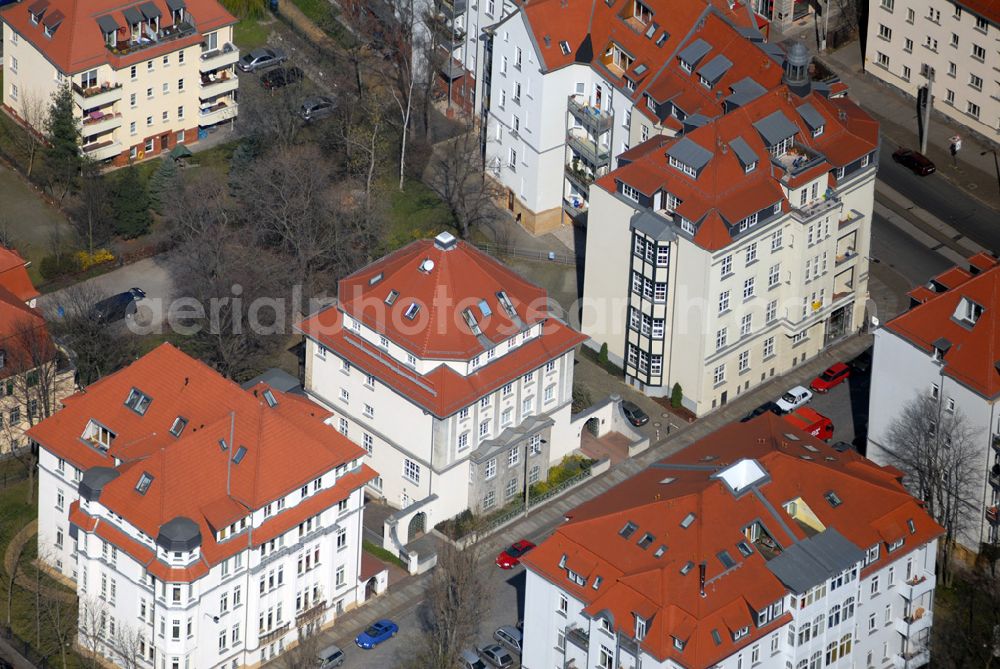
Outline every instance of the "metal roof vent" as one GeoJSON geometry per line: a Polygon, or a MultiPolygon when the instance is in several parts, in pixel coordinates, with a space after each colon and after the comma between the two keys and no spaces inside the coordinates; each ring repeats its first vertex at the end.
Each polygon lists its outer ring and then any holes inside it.
{"type": "Polygon", "coordinates": [[[428,258],[421,262],[418,268],[420,272],[425,273],[430,273],[434,269],[435,265],[434,261],[428,258]]]}
{"type": "Polygon", "coordinates": [[[434,242],[437,248],[445,251],[453,249],[457,244],[457,240],[455,236],[449,232],[445,231],[435,237],[434,242]]]}

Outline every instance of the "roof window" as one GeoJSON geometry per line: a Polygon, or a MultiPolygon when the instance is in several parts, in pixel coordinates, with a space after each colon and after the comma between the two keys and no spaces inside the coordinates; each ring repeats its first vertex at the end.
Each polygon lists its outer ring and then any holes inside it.
{"type": "Polygon", "coordinates": [[[694,565],[693,561],[688,561],[681,567],[680,572],[682,575],[686,575],[688,573],[693,569],[694,565]]]}
{"type": "Polygon", "coordinates": [[[603,577],[601,576],[596,576],[595,578],[592,586],[594,590],[598,590],[600,586],[603,582],[603,577]]]}
{"type": "Polygon", "coordinates": [[[414,302],[409,305],[404,313],[404,317],[408,320],[413,320],[416,316],[419,311],[420,307],[418,303],[414,302]]]}
{"type": "Polygon", "coordinates": [[[560,51],[564,55],[569,55],[571,51],[570,45],[567,40],[563,40],[559,42],[560,51]]]}
{"type": "Polygon", "coordinates": [[[462,311],[462,315],[466,323],[472,332],[477,336],[482,334],[482,331],[471,309],[472,308],[467,308],[462,311]]]}
{"type": "Polygon", "coordinates": [[[721,641],[721,636],[717,629],[712,629],[711,634],[713,641],[717,646],[721,645],[722,639],[721,641]]]}
{"type": "Polygon", "coordinates": [[[269,407],[274,407],[279,403],[271,390],[268,389],[263,392],[263,396],[269,407]]]}
{"type": "Polygon", "coordinates": [[[732,557],[726,550],[721,550],[717,555],[720,561],[727,570],[733,568],[736,564],[735,560],[732,557]]]}
{"type": "Polygon", "coordinates": [[[246,447],[241,445],[237,449],[232,458],[232,462],[237,465],[241,463],[245,456],[247,452],[246,447]]]}
{"type": "Polygon", "coordinates": [[[626,523],[619,532],[620,536],[628,540],[635,532],[639,528],[636,524],[631,521],[627,521],[626,523]]]}
{"type": "Polygon", "coordinates": [[[912,518],[907,520],[907,525],[909,530],[911,534],[915,534],[916,533],[916,529],[915,524],[913,519],[912,518]]]}
{"type": "Polygon", "coordinates": [[[477,306],[481,314],[485,318],[492,316],[492,311],[485,299],[480,299],[477,306]]]}
{"type": "Polygon", "coordinates": [[[664,30],[657,39],[655,43],[657,47],[662,47],[663,45],[669,37],[669,33],[665,30],[664,30]]]}
{"type": "Polygon", "coordinates": [[[154,478],[154,477],[147,472],[143,471],[136,484],[135,489],[140,495],[145,495],[149,488],[154,478]]]}
{"type": "Polygon", "coordinates": [[[500,305],[507,314],[512,318],[518,317],[513,304],[506,292],[501,290],[501,291],[496,292],[496,296],[500,305]]]}
{"type": "Polygon", "coordinates": [[[824,494],[824,497],[833,508],[837,507],[841,505],[842,501],[837,494],[833,491],[829,491],[824,494]]]}
{"type": "Polygon", "coordinates": [[[175,419],[169,431],[174,437],[179,437],[187,425],[189,420],[181,416],[175,417],[175,419]]]}
{"type": "Polygon", "coordinates": [[[400,294],[397,290],[393,289],[389,291],[384,301],[386,305],[392,306],[400,294]]]}
{"type": "Polygon", "coordinates": [[[681,527],[687,529],[695,521],[696,515],[692,512],[686,515],[680,524],[681,527]]]}
{"type": "Polygon", "coordinates": [[[649,545],[651,545],[655,537],[650,533],[646,532],[641,538],[638,542],[638,546],[643,549],[647,549],[649,545]]]}
{"type": "Polygon", "coordinates": [[[751,547],[747,541],[742,540],[736,544],[739,551],[744,557],[748,557],[752,555],[753,551],[751,547]]]}
{"type": "Polygon", "coordinates": [[[224,452],[228,450],[228,445],[225,440],[226,439],[219,439],[218,442],[220,449],[220,450],[224,452]]]}
{"type": "Polygon", "coordinates": [[[659,558],[665,554],[667,550],[667,546],[662,544],[654,551],[654,557],[659,558]]]}
{"type": "Polygon", "coordinates": [[[373,286],[381,282],[384,277],[384,273],[380,272],[371,277],[368,282],[369,286],[373,286]]]}
{"type": "Polygon", "coordinates": [[[140,415],[144,415],[151,402],[151,398],[138,389],[132,388],[125,402],[125,405],[140,415]]]}

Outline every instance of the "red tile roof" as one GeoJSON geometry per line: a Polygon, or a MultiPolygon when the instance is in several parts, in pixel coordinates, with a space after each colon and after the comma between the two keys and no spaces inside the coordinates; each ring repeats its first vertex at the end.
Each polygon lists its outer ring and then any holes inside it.
{"type": "MultiPolygon", "coordinates": [[[[261,384],[247,391],[166,343],[124,369],[99,381],[67,400],[65,408],[29,430],[29,435],[45,449],[83,470],[96,466],[115,467],[120,475],[102,488],[99,502],[154,539],[163,525],[177,517],[187,517],[200,526],[204,558],[209,566],[249,545],[246,534],[218,543],[215,532],[341,465],[349,466],[365,453],[324,421],[331,415],[304,398],[280,392],[261,384]],[[116,433],[108,453],[95,449],[80,437],[92,419],[116,433]],[[153,398],[143,416],[123,404],[133,387],[153,398]],[[169,431],[178,415],[189,421],[178,438],[169,431]],[[144,473],[153,479],[145,493],[137,492],[137,483],[144,473]],[[270,406],[263,392],[271,391],[278,404],[270,406]],[[246,450],[239,463],[232,460],[240,447],[246,450]]],[[[344,498],[376,475],[363,465],[339,477],[336,485],[275,516],[254,531],[254,542],[284,531],[344,498]]],[[[141,557],[115,534],[115,545],[141,557]]],[[[110,526],[100,521],[98,528],[110,526]]]]}
{"type": "Polygon", "coordinates": [[[28,302],[40,295],[39,291],[34,287],[27,273],[28,262],[14,250],[0,246],[0,285],[23,302],[28,302]]]}
{"type": "Polygon", "coordinates": [[[10,4],[0,12],[0,18],[37,49],[51,62],[65,74],[72,74],[107,64],[119,69],[181,49],[198,45],[204,40],[202,34],[236,23],[236,19],[215,0],[185,0],[188,21],[196,28],[195,34],[171,40],[124,55],[114,55],[107,47],[97,19],[104,16],[111,16],[119,26],[128,25],[122,14],[125,9],[135,9],[144,4],[154,5],[161,12],[160,29],[170,26],[172,14],[165,0],[134,0],[130,2],[118,0],[46,0],[43,21],[35,25],[29,16],[27,3],[10,4]],[[44,16],[52,24],[57,13],[63,15],[50,38],[43,33],[44,16]]]}
{"type": "Polygon", "coordinates": [[[417,241],[347,277],[339,283],[339,305],[322,310],[297,325],[298,330],[390,386],[437,417],[446,417],[529,371],[533,371],[582,342],[586,338],[549,314],[547,292],[464,241],[447,250],[428,240],[417,241]],[[468,361],[516,335],[528,325],[541,324],[542,333],[478,367],[474,373],[464,376],[444,363],[423,375],[389,357],[386,353],[343,326],[345,312],[420,359],[468,361]],[[497,296],[501,291],[508,297],[518,317],[512,319],[497,296]],[[469,308],[482,332],[476,335],[461,313],[469,308]],[[410,321],[404,314],[419,304],[416,316],[410,321]],[[390,292],[396,294],[392,305],[385,304],[390,292]]]}
{"type": "MultiPolygon", "coordinates": [[[[820,162],[806,170],[804,175],[814,178],[857,160],[878,147],[877,124],[849,99],[829,100],[815,91],[800,99],[783,85],[703,126],[690,130],[683,137],[713,155],[695,179],[669,165],[667,152],[683,138],[675,138],[662,142],[645,142],[630,153],[631,162],[596,180],[595,185],[610,192],[617,190],[617,182],[625,183],[650,196],[661,189],[682,200],[676,213],[699,226],[694,238],[695,243],[710,251],[722,249],[732,241],[732,228],[749,215],[778,203],[787,211],[788,205],[782,186],[783,169],[771,163],[767,145],[753,124],[779,111],[797,128],[795,143],[808,149],[819,156],[820,162]],[[805,102],[809,102],[824,120],[824,132],[816,139],[796,108],[805,102]],[[747,174],[731,143],[740,137],[758,157],[758,167],[747,174]]],[[[800,183],[804,177],[796,174],[800,183]]]]}
{"type": "Polygon", "coordinates": [[[25,303],[38,296],[25,269],[26,262],[14,251],[0,247],[0,351],[3,355],[3,363],[0,367],[0,379],[38,367],[41,362],[51,360],[56,352],[42,316],[36,309],[30,307],[25,303]]]}
{"type": "Polygon", "coordinates": [[[641,647],[661,661],[669,658],[686,667],[707,667],[755,642],[788,620],[788,614],[757,629],[750,614],[780,600],[789,590],[767,566],[768,560],[756,546],[746,558],[736,545],[745,538],[743,528],[759,519],[782,550],[817,533],[810,527],[809,532],[783,510],[784,503],[801,497],[826,529],[833,529],[862,551],[878,543],[913,519],[915,532],[907,532],[904,547],[889,555],[887,550],[868,570],[880,568],[943,532],[904,489],[895,475],[852,452],[840,453],[819,440],[791,427],[780,417],[765,413],[751,422],[730,424],[569,512],[567,522],[522,561],[532,570],[584,602],[587,615],[609,611],[619,632],[634,638],[633,620],[636,613],[650,622],[641,647]],[[715,474],[744,459],[754,460],[768,476],[754,488],[736,496],[715,474]],[[705,596],[700,595],[699,563],[706,563],[705,596]],[[745,626],[752,628],[749,635],[735,642],[731,634],[745,626]],[[568,579],[567,568],[587,580],[582,587],[568,579]],[[727,568],[718,555],[724,550],[739,568],[727,568]],[[842,503],[834,507],[824,496],[832,490],[842,503]],[[636,526],[629,539],[619,533],[630,522],[636,526]],[[682,652],[674,647],[673,637],[686,642],[682,652]],[[646,533],[653,535],[645,547],[638,545],[646,533]]]}
{"type": "Polygon", "coordinates": [[[961,0],[957,3],[967,10],[988,20],[993,24],[994,28],[1000,27],[1000,2],[997,0],[961,0]]]}
{"type": "MultiPolygon", "coordinates": [[[[925,286],[911,291],[910,296],[920,303],[885,324],[886,329],[931,355],[939,338],[947,340],[951,345],[943,357],[942,373],[953,378],[986,398],[1000,397],[1000,370],[997,366],[1000,361],[1000,266],[993,267],[974,275],[960,268],[954,268],[932,279],[930,284],[938,283],[948,289],[937,292],[925,286]],[[956,311],[964,298],[984,308],[974,324],[955,318],[956,311]]],[[[975,258],[978,265],[985,266],[989,257],[980,255],[975,258]]]]}

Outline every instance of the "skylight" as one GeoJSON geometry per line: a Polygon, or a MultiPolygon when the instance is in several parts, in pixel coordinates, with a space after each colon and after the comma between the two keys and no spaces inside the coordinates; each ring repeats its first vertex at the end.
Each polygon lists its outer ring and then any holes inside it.
{"type": "Polygon", "coordinates": [[[179,415],[174,421],[170,429],[170,433],[175,437],[179,437],[185,428],[188,423],[187,419],[179,415]]]}
{"type": "Polygon", "coordinates": [[[693,561],[688,561],[681,567],[680,572],[682,575],[686,575],[688,573],[693,569],[694,565],[693,561]]]}
{"type": "Polygon", "coordinates": [[[141,495],[145,495],[151,484],[154,477],[147,472],[143,472],[140,477],[134,489],[141,495]]]}
{"type": "Polygon", "coordinates": [[[915,534],[916,533],[916,529],[915,524],[913,519],[908,519],[907,521],[907,525],[909,530],[911,534],[915,534]]]}
{"type": "Polygon", "coordinates": [[[140,415],[144,415],[151,402],[151,398],[136,388],[132,388],[125,402],[125,405],[140,415]]]}
{"type": "Polygon", "coordinates": [[[745,557],[749,557],[753,552],[753,551],[748,542],[742,540],[737,543],[737,547],[741,554],[745,557]]]}
{"type": "Polygon", "coordinates": [[[634,534],[638,527],[634,522],[628,521],[619,532],[620,536],[626,539],[628,539],[634,534]]]}
{"type": "Polygon", "coordinates": [[[269,388],[263,392],[263,396],[269,407],[275,407],[278,403],[273,393],[269,388]]]}
{"type": "Polygon", "coordinates": [[[370,278],[368,282],[370,286],[373,286],[380,282],[383,279],[384,275],[381,271],[370,278]]]}
{"type": "Polygon", "coordinates": [[[736,564],[735,560],[732,557],[726,550],[721,550],[717,555],[720,561],[727,570],[733,568],[736,564]]]}
{"type": "Polygon", "coordinates": [[[682,528],[688,528],[693,523],[697,516],[692,512],[687,514],[680,524],[682,528]]]}
{"type": "Polygon", "coordinates": [[[396,300],[399,295],[398,291],[394,289],[391,289],[384,300],[386,305],[392,306],[396,300]]]}
{"type": "Polygon", "coordinates": [[[482,334],[482,331],[471,309],[472,308],[467,308],[462,311],[462,315],[466,323],[472,332],[477,336],[482,334]]]}
{"type": "Polygon", "coordinates": [[[643,549],[645,549],[653,543],[654,537],[651,533],[646,532],[641,538],[638,542],[638,546],[643,549]]]}
{"type": "Polygon", "coordinates": [[[501,306],[511,318],[515,318],[517,314],[513,304],[508,295],[503,291],[498,291],[496,294],[498,301],[501,306]]]}
{"type": "Polygon", "coordinates": [[[824,494],[825,498],[832,507],[836,507],[842,504],[842,501],[837,494],[833,491],[829,491],[824,494]]]}
{"type": "Polygon", "coordinates": [[[492,311],[485,299],[481,299],[477,305],[479,310],[484,318],[492,315],[492,311]]]}
{"type": "Polygon", "coordinates": [[[559,42],[560,49],[563,55],[569,55],[571,49],[568,41],[563,40],[559,42]]]}
{"type": "Polygon", "coordinates": [[[404,313],[404,317],[408,320],[413,320],[416,316],[419,311],[420,307],[418,303],[414,302],[409,305],[404,313]]]}
{"type": "Polygon", "coordinates": [[[225,440],[226,439],[219,439],[218,442],[221,451],[225,451],[228,450],[228,446],[225,440]]]}
{"type": "Polygon", "coordinates": [[[667,550],[667,546],[662,544],[654,551],[654,557],[659,558],[663,556],[667,550]]]}
{"type": "Polygon", "coordinates": [[[596,576],[595,578],[592,586],[594,590],[598,590],[603,581],[603,577],[601,576],[596,576]]]}
{"type": "Polygon", "coordinates": [[[237,449],[232,458],[233,464],[239,464],[244,458],[247,452],[247,448],[241,445],[237,449]]]}

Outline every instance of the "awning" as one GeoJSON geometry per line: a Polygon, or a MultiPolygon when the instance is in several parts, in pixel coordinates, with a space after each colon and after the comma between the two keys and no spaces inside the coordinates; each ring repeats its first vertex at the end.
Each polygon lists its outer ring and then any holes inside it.
{"type": "Polygon", "coordinates": [[[143,16],[136,7],[128,7],[123,10],[123,15],[127,24],[130,25],[135,25],[143,22],[143,16]]]}
{"type": "Polygon", "coordinates": [[[117,21],[110,15],[98,16],[96,20],[103,34],[113,33],[117,31],[120,27],[117,21]]]}
{"type": "Polygon", "coordinates": [[[178,144],[170,151],[169,156],[175,160],[176,160],[193,156],[193,154],[189,148],[184,144],[178,144]]]}
{"type": "Polygon", "coordinates": [[[186,4],[184,0],[166,0],[166,3],[169,10],[174,11],[186,8],[186,4]]]}
{"type": "Polygon", "coordinates": [[[797,131],[797,127],[780,111],[776,111],[753,124],[765,141],[768,146],[773,146],[786,139],[793,136],[797,131]]]}
{"type": "Polygon", "coordinates": [[[145,2],[139,6],[139,10],[148,21],[156,18],[160,18],[162,14],[158,7],[151,2],[145,2]]]}
{"type": "Polygon", "coordinates": [[[450,59],[441,66],[440,70],[447,80],[453,81],[461,77],[465,74],[465,70],[463,66],[452,59],[450,59]]]}

